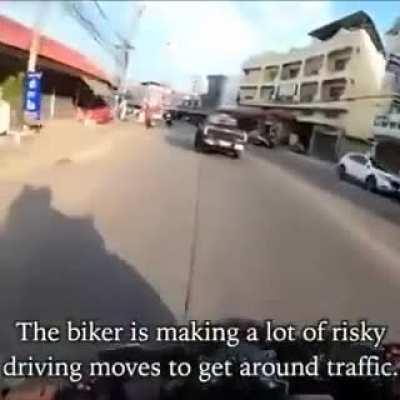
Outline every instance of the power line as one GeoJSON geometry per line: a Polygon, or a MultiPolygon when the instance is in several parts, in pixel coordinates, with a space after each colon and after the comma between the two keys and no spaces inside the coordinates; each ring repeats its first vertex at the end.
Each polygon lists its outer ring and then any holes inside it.
{"type": "MultiPolygon", "coordinates": [[[[105,21],[107,21],[111,26],[112,24],[112,23],[97,0],[95,0],[93,1],[99,13],[105,21]]],[[[112,27],[112,30],[115,36],[123,43],[129,41],[126,39],[118,32],[112,27]]]]}
{"type": "Polygon", "coordinates": [[[103,35],[95,24],[95,23],[91,21],[87,15],[85,15],[85,12],[82,7],[82,3],[73,1],[70,1],[63,3],[65,9],[68,13],[90,36],[94,40],[105,50],[112,56],[115,61],[119,64],[123,62],[120,57],[119,53],[115,51],[114,45],[107,39],[103,35]]]}
{"type": "Polygon", "coordinates": [[[92,2],[69,1],[64,3],[65,9],[69,14],[90,36],[94,40],[106,51],[111,55],[115,62],[119,72],[122,89],[125,84],[126,77],[130,61],[130,52],[135,49],[131,42],[134,36],[134,32],[143,13],[145,8],[144,6],[138,8],[134,15],[135,21],[129,24],[130,28],[127,37],[123,35],[115,29],[111,20],[100,4],[98,0],[92,0],[92,2]],[[101,22],[89,11],[86,4],[90,4],[95,7],[97,17],[100,16],[101,22]],[[109,32],[113,33],[110,39],[109,32]],[[108,24],[105,27],[104,23],[108,24]]]}

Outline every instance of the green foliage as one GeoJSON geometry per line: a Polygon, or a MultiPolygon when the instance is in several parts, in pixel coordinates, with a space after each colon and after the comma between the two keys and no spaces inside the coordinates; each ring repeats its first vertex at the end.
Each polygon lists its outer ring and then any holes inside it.
{"type": "Polygon", "coordinates": [[[13,75],[8,76],[4,81],[0,83],[2,89],[3,95],[3,99],[13,104],[20,102],[22,98],[24,85],[24,73],[20,72],[17,76],[13,75]]]}

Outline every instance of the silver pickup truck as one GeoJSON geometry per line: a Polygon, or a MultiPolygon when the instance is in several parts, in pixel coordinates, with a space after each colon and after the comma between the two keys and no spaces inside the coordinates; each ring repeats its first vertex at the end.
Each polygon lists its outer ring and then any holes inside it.
{"type": "Polygon", "coordinates": [[[247,139],[247,134],[239,128],[238,120],[233,116],[226,113],[216,112],[209,115],[203,123],[199,125],[195,136],[195,140],[194,144],[196,151],[203,152],[210,150],[218,151],[230,155],[235,158],[239,158],[244,150],[247,139]]]}

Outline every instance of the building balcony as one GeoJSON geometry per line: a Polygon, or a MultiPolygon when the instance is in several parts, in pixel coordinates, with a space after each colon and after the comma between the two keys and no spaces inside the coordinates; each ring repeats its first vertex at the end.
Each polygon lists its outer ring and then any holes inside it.
{"type": "Polygon", "coordinates": [[[324,55],[318,55],[320,56],[311,57],[306,60],[305,63],[303,76],[306,77],[313,77],[318,76],[321,72],[323,64],[324,59],[324,55]]]}
{"type": "Polygon", "coordinates": [[[269,66],[264,69],[263,77],[263,81],[266,82],[271,82],[275,81],[278,76],[279,72],[279,66],[269,66]]]}
{"type": "Polygon", "coordinates": [[[322,83],[321,90],[321,102],[332,102],[339,101],[343,98],[346,91],[347,85],[347,80],[342,78],[343,79],[334,79],[326,80],[322,83]]]}
{"type": "Polygon", "coordinates": [[[302,64],[302,61],[295,61],[297,62],[293,62],[285,64],[282,67],[281,75],[280,79],[283,80],[291,80],[296,79],[299,77],[302,64]]]}
{"type": "Polygon", "coordinates": [[[317,82],[309,82],[305,83],[302,83],[300,89],[300,102],[303,103],[309,103],[313,102],[317,100],[319,83],[317,82]]]}
{"type": "Polygon", "coordinates": [[[328,54],[327,61],[327,73],[332,74],[341,73],[345,73],[348,68],[349,63],[350,63],[353,52],[353,47],[345,47],[345,48],[333,51],[328,54]]]}
{"type": "Polygon", "coordinates": [[[242,76],[240,79],[240,85],[257,85],[259,84],[259,80],[258,77],[254,76],[242,76]]]}
{"type": "Polygon", "coordinates": [[[385,115],[379,115],[375,117],[373,125],[373,131],[375,136],[395,138],[400,139],[400,114],[387,114],[385,115]]]}
{"type": "Polygon", "coordinates": [[[243,85],[251,85],[258,84],[261,78],[261,68],[245,68],[247,69],[243,69],[243,74],[240,80],[240,84],[243,85]]]}
{"type": "Polygon", "coordinates": [[[275,86],[273,85],[268,85],[266,86],[262,86],[260,90],[260,98],[262,101],[266,101],[269,102],[274,100],[275,92],[275,86]]]}
{"type": "Polygon", "coordinates": [[[239,93],[240,98],[240,102],[243,102],[256,100],[258,93],[258,87],[256,86],[240,86],[239,93]]]}

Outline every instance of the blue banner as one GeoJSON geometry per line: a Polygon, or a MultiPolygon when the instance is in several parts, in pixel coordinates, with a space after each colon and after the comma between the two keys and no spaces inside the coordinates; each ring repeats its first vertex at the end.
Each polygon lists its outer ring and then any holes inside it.
{"type": "Polygon", "coordinates": [[[40,120],[41,112],[41,84],[42,72],[27,72],[25,83],[24,104],[24,108],[25,114],[28,118],[36,120],[40,120]]]}

